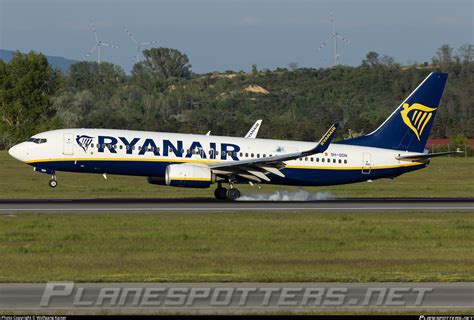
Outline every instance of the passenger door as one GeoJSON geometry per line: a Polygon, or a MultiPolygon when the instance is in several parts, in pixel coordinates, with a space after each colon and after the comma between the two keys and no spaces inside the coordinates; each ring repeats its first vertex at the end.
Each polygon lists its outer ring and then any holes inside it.
{"type": "Polygon", "coordinates": [[[66,133],[62,136],[64,137],[63,144],[63,154],[66,155],[73,155],[74,153],[74,141],[73,134],[71,133],[66,133]]]}
{"type": "Polygon", "coordinates": [[[365,152],[363,153],[362,166],[362,174],[370,174],[371,170],[371,154],[367,152],[365,152]]]}

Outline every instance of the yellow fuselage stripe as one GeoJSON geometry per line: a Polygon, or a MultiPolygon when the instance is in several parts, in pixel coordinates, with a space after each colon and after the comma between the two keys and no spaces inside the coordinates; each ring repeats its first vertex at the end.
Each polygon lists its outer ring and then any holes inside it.
{"type": "MultiPolygon", "coordinates": [[[[26,161],[26,163],[31,164],[46,162],[71,161],[124,161],[147,162],[160,162],[183,163],[202,163],[206,164],[217,163],[226,163],[221,161],[215,160],[208,160],[188,159],[184,160],[174,159],[162,159],[140,158],[52,158],[50,159],[42,159],[26,161]]],[[[344,166],[324,166],[288,165],[284,168],[303,169],[313,169],[336,170],[361,170],[363,165],[354,167],[344,166]]],[[[425,162],[410,162],[412,163],[396,164],[392,165],[376,166],[370,166],[364,169],[370,169],[374,170],[379,169],[385,169],[407,167],[419,165],[425,162]]]]}

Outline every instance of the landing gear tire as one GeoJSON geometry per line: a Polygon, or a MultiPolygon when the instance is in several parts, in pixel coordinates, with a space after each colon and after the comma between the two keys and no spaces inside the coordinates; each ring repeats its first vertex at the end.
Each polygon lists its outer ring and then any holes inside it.
{"type": "Polygon", "coordinates": [[[225,200],[227,197],[227,189],[222,187],[217,187],[214,193],[216,199],[221,200],[225,200]]]}
{"type": "Polygon", "coordinates": [[[57,185],[57,180],[52,179],[50,180],[49,181],[49,185],[51,188],[55,188],[57,185]]]}
{"type": "Polygon", "coordinates": [[[239,190],[235,188],[232,188],[227,191],[227,199],[233,201],[237,199],[241,196],[241,194],[239,190]]]}

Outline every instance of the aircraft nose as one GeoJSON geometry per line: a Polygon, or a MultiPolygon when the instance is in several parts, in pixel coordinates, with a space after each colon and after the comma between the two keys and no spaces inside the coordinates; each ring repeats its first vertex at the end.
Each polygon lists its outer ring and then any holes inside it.
{"type": "Polygon", "coordinates": [[[8,150],[8,153],[14,158],[21,161],[25,161],[27,154],[27,147],[23,144],[25,143],[21,143],[16,145],[15,145],[8,150]]]}

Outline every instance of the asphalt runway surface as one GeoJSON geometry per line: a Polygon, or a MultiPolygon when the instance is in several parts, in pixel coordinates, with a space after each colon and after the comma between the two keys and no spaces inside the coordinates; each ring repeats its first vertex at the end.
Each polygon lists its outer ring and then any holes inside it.
{"type": "Polygon", "coordinates": [[[25,212],[48,213],[66,213],[137,212],[176,212],[201,213],[205,212],[250,211],[284,212],[293,211],[362,211],[430,211],[434,212],[445,211],[474,211],[474,198],[402,198],[398,199],[392,198],[372,198],[362,199],[358,198],[317,201],[218,201],[213,199],[203,198],[188,199],[89,199],[37,200],[33,199],[13,200],[0,200],[0,214],[8,214],[25,212]]]}
{"type": "Polygon", "coordinates": [[[10,283],[0,284],[0,311],[21,311],[83,313],[160,313],[214,313],[283,312],[447,312],[454,311],[471,313],[474,309],[474,282],[444,283],[316,283],[93,283],[53,282],[46,284],[20,284],[10,283]]]}

